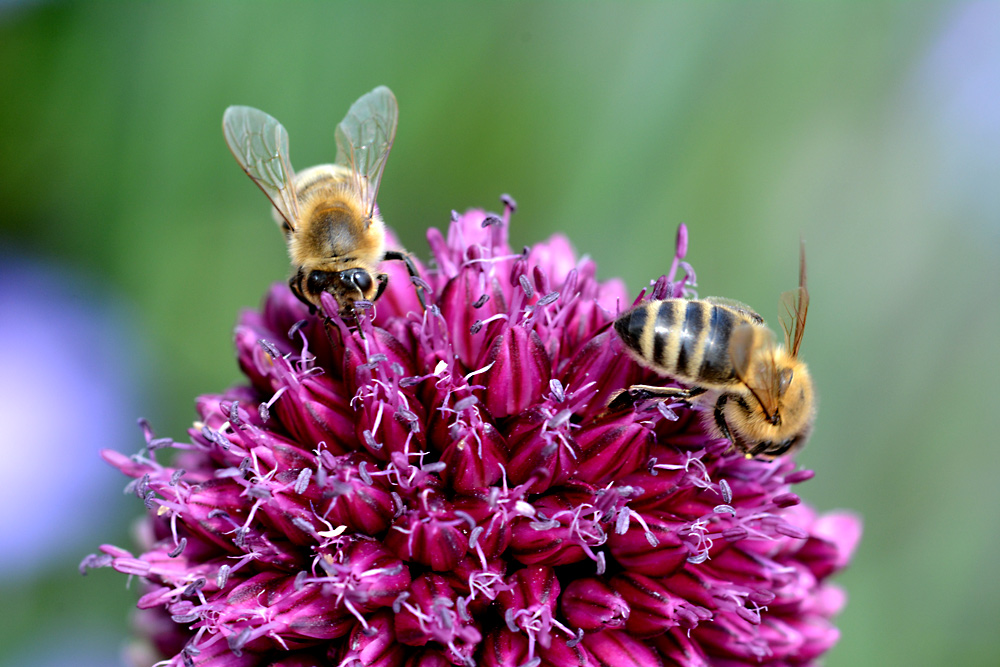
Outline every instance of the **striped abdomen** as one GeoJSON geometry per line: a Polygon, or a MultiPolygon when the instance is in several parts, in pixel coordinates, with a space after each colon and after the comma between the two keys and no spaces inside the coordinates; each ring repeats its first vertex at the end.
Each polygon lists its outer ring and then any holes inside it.
{"type": "Polygon", "coordinates": [[[625,345],[641,360],[662,373],[685,381],[690,384],[728,386],[736,380],[729,352],[729,343],[733,329],[744,324],[758,324],[749,318],[747,314],[729,306],[701,300],[669,299],[644,303],[625,313],[616,320],[614,326],[625,345]]]}

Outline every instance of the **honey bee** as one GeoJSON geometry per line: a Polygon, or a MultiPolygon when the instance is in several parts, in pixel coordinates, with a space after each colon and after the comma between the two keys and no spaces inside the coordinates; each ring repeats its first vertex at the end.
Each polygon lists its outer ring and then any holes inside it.
{"type": "MultiPolygon", "coordinates": [[[[329,292],[338,305],[341,317],[353,316],[355,301],[376,301],[387,287],[388,275],[377,270],[382,260],[402,260],[413,278],[419,277],[409,253],[386,249],[385,224],[375,208],[379,184],[395,135],[398,116],[397,100],[389,89],[381,85],[357,100],[336,128],[337,157],[334,164],[317,165],[295,174],[290,163],[287,131],[276,119],[261,111],[247,106],[229,106],[223,116],[223,131],[228,147],[247,175],[258,185],[274,206],[274,217],[284,233],[294,271],[289,283],[291,290],[313,313],[320,309],[322,293],[329,292]]],[[[426,305],[422,287],[417,290],[422,305],[426,305]]]]}
{"type": "Polygon", "coordinates": [[[784,345],[776,343],[774,334],[755,311],[740,302],[713,297],[700,300],[671,299],[643,302],[618,317],[613,325],[630,354],[645,366],[675,379],[688,388],[635,385],[613,397],[608,409],[617,410],[644,399],[675,399],[704,410],[704,424],[715,437],[724,437],[747,455],[773,458],[804,446],[812,430],[816,409],[815,389],[806,365],[798,357],[809,303],[803,246],[800,257],[800,282],[798,289],[782,294],[781,301],[784,345]]]}

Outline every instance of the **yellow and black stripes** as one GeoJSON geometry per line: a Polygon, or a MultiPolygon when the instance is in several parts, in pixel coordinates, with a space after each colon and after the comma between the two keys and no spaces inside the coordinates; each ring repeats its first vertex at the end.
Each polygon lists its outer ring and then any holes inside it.
{"type": "Polygon", "coordinates": [[[729,352],[730,337],[735,327],[751,322],[745,315],[733,308],[701,300],[668,299],[641,304],[622,315],[615,323],[615,328],[625,344],[642,360],[659,371],[690,384],[713,386],[729,386],[736,380],[729,352]]]}

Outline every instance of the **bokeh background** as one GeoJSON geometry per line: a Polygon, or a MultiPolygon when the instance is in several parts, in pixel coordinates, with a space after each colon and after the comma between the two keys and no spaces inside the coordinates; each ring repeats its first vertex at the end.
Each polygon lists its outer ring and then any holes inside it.
{"type": "Polygon", "coordinates": [[[866,533],[851,567],[839,580],[851,596],[826,665],[996,665],[1000,649],[998,466],[994,382],[1000,367],[1000,5],[991,3],[540,3],[276,4],[233,2],[0,3],[0,600],[0,665],[117,665],[135,596],[122,576],[103,569],[81,578],[76,564],[102,542],[129,544],[128,525],[141,506],[97,455],[102,446],[134,452],[143,442],[134,419],[146,416],[160,435],[183,438],[194,415],[194,397],[240,381],[229,338],[239,310],[256,306],[270,283],[286,277],[289,263],[263,196],[241,172],[224,145],[219,121],[227,104],[257,105],[281,120],[290,131],[293,163],[301,167],[333,159],[333,127],[355,98],[379,84],[390,85],[400,101],[400,126],[379,197],[381,209],[406,246],[426,258],[425,228],[446,225],[451,209],[498,208],[501,192],[520,202],[510,231],[516,247],[561,231],[598,262],[602,277],[623,276],[634,293],[667,268],[678,223],[687,222],[700,292],[745,300],[774,321],[779,293],[796,285],[799,237],[807,240],[812,307],[804,348],[822,394],[817,433],[800,459],[817,477],[797,490],[818,509],[848,508],[864,516],[866,533]]]}

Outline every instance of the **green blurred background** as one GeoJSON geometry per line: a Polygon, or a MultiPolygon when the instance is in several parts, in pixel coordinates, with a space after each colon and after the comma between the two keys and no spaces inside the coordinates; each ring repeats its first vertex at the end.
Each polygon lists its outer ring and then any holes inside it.
{"type": "Polygon", "coordinates": [[[400,103],[400,126],[379,197],[381,209],[406,246],[426,259],[425,228],[446,225],[451,209],[499,208],[498,195],[510,192],[520,204],[510,231],[515,248],[563,231],[599,264],[601,277],[623,276],[633,293],[668,268],[677,224],[687,222],[700,293],[739,298],[776,320],[778,294],[796,285],[799,237],[807,240],[812,306],[804,350],[822,393],[817,433],[800,459],[817,477],[796,490],[819,509],[848,508],[864,516],[865,535],[850,569],[838,579],[849,592],[840,641],[826,665],[996,665],[1000,649],[998,465],[990,381],[1000,369],[1000,194],[1000,4],[814,3],[409,3],[7,3],[0,3],[0,257],[7,268],[2,286],[15,293],[51,275],[56,288],[30,293],[34,316],[0,312],[0,328],[29,341],[6,344],[3,354],[35,370],[1,380],[11,396],[24,398],[26,377],[40,381],[42,399],[16,411],[2,404],[5,503],[42,528],[28,555],[24,529],[5,524],[0,572],[5,622],[0,625],[0,665],[116,664],[134,599],[122,576],[102,569],[80,578],[75,565],[102,542],[129,544],[126,526],[141,504],[119,494],[125,481],[97,461],[101,445],[132,453],[142,444],[134,417],[149,417],[159,434],[185,438],[196,397],[240,381],[229,338],[239,310],[257,305],[269,284],[288,275],[288,259],[264,198],[239,169],[224,144],[219,122],[227,104],[252,104],[278,117],[290,132],[293,164],[302,167],[333,159],[333,127],[356,98],[380,83],[392,87],[400,103]],[[108,349],[86,343],[83,389],[65,389],[53,349],[72,344],[78,332],[62,300],[102,327],[94,340],[121,341],[108,349]],[[89,373],[108,375],[115,409],[97,425],[65,418],[63,407],[102,391],[89,373]],[[85,459],[98,463],[90,490],[59,494],[80,439],[85,459]],[[59,437],[39,441],[41,425],[52,425],[59,437]]]}

